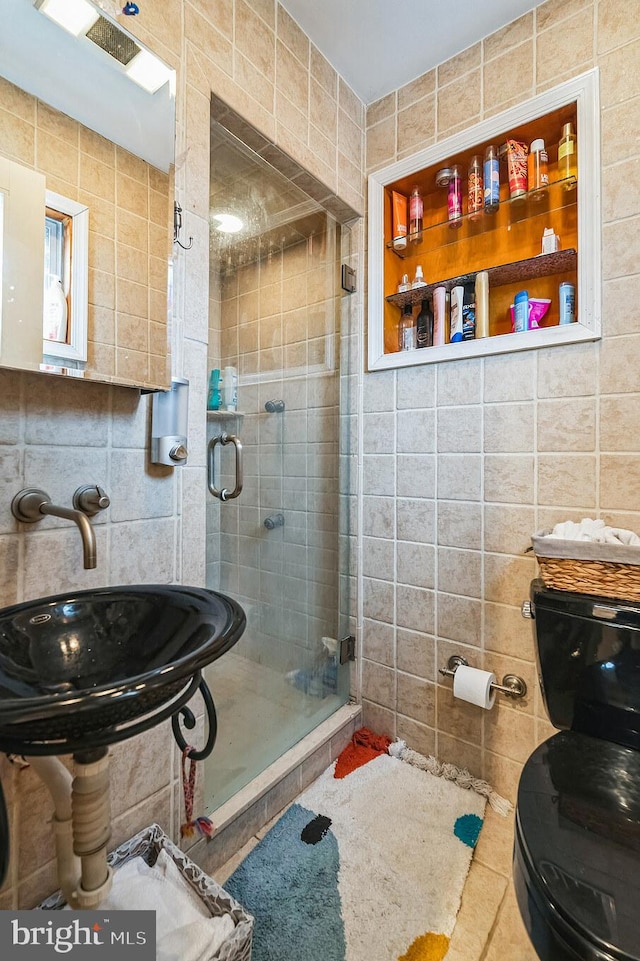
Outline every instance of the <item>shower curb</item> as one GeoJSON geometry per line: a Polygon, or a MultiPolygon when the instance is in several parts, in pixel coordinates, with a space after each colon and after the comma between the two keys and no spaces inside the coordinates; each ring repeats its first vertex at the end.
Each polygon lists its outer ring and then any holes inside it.
{"type": "Polygon", "coordinates": [[[328,767],[350,740],[361,721],[361,704],[348,704],[342,707],[213,813],[212,818],[217,830],[211,839],[202,838],[190,847],[184,848],[192,859],[208,874],[213,874],[235,854],[277,814],[328,767]]]}

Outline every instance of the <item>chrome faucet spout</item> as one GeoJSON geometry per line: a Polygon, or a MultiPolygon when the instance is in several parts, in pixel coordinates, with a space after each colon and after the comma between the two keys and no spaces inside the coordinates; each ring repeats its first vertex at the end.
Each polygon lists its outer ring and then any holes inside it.
{"type": "Polygon", "coordinates": [[[40,507],[40,514],[55,516],[73,521],[77,526],[81,535],[83,549],[84,569],[95,569],[97,562],[96,540],[94,530],[86,514],[79,510],[55,505],[50,502],[45,502],[40,507]]]}
{"type": "Polygon", "coordinates": [[[48,494],[40,489],[28,488],[20,491],[12,500],[11,509],[14,517],[24,523],[34,523],[40,521],[46,514],[73,521],[79,529],[82,538],[84,569],[95,569],[97,561],[95,532],[86,513],[79,509],[69,508],[53,504],[48,494]]]}

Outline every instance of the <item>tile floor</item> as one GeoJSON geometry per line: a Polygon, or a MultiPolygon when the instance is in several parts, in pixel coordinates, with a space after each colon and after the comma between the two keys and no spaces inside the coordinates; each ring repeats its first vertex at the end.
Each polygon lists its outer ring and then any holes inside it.
{"type": "MultiPolygon", "coordinates": [[[[487,806],[485,821],[464,890],[461,907],[445,961],[539,961],[521,921],[511,878],[511,861],[513,838],[513,816],[504,819],[487,806]]],[[[251,850],[284,812],[280,813],[252,838],[213,875],[221,886],[251,850]]]]}

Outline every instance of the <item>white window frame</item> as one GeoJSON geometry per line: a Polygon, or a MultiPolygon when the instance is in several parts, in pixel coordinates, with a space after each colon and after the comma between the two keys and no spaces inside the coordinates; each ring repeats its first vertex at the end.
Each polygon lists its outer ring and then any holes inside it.
{"type": "Polygon", "coordinates": [[[69,286],[71,308],[69,312],[69,342],[65,344],[43,339],[43,354],[45,359],[52,358],[83,363],[87,361],[88,339],[88,258],[89,236],[89,207],[52,191],[46,190],[45,201],[47,207],[72,218],[71,245],[70,258],[71,268],[69,286]]]}

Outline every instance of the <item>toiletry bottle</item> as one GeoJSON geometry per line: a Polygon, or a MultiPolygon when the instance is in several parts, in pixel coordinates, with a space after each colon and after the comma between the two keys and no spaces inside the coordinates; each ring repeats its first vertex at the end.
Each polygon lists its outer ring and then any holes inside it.
{"type": "Polygon", "coordinates": [[[548,172],[548,156],[543,139],[536,139],[531,143],[528,161],[528,176],[529,192],[534,200],[541,200],[546,193],[549,181],[548,172]]]}
{"type": "Polygon", "coordinates": [[[572,123],[568,122],[563,125],[562,136],[558,148],[558,178],[564,181],[564,190],[570,190],[575,188],[577,175],[577,140],[572,123]]]}
{"type": "Polygon", "coordinates": [[[417,332],[412,307],[409,303],[404,306],[398,330],[398,346],[401,351],[416,349],[417,332]]]}
{"type": "Polygon", "coordinates": [[[224,371],[223,389],[224,405],[227,411],[237,411],[238,381],[236,368],[232,366],[225,366],[224,371]]]}
{"type": "Polygon", "coordinates": [[[446,322],[446,288],[441,286],[434,289],[433,294],[433,346],[441,346],[445,344],[446,322]]]}
{"type": "Polygon", "coordinates": [[[464,288],[462,311],[463,340],[470,340],[475,338],[476,320],[475,283],[465,283],[464,288]]]}
{"type": "Polygon", "coordinates": [[[526,143],[510,138],[506,142],[507,152],[509,195],[512,200],[526,196],[528,188],[528,157],[527,159],[528,148],[526,143]]]}
{"type": "Polygon", "coordinates": [[[476,316],[476,329],[475,334],[476,338],[483,338],[489,336],[489,276],[487,271],[481,271],[476,275],[475,284],[476,316]]]}
{"type": "Polygon", "coordinates": [[[406,291],[410,289],[411,285],[409,279],[409,275],[405,273],[402,276],[401,282],[398,284],[397,291],[398,293],[406,291]]]}
{"type": "Polygon", "coordinates": [[[424,278],[422,267],[421,265],[417,265],[414,279],[411,285],[412,289],[421,287],[426,285],[426,281],[424,278]]]}
{"type": "Polygon", "coordinates": [[[477,220],[484,203],[483,178],[483,163],[481,155],[474,155],[471,159],[468,171],[468,212],[470,216],[469,220],[477,220]]]}
{"type": "Polygon", "coordinates": [[[419,186],[414,186],[410,195],[409,208],[410,219],[409,226],[410,239],[413,244],[419,244],[422,240],[423,216],[423,200],[419,186]]]}
{"type": "Polygon", "coordinates": [[[450,342],[455,344],[463,340],[463,307],[464,289],[461,284],[452,288],[451,292],[450,307],[450,342]]]}
{"type": "Polygon", "coordinates": [[[462,218],[462,171],[460,166],[456,164],[451,167],[451,174],[448,187],[448,214],[449,226],[454,228],[461,226],[462,218]]]}
{"type": "Polygon", "coordinates": [[[514,299],[514,332],[523,332],[528,330],[529,326],[529,298],[528,291],[524,290],[517,293],[514,299]]]}
{"type": "Polygon", "coordinates": [[[407,197],[397,191],[392,191],[392,216],[393,248],[396,250],[405,250],[407,246],[407,197]]]}
{"type": "Polygon", "coordinates": [[[210,371],[208,398],[207,401],[207,410],[214,411],[219,410],[221,405],[220,382],[220,369],[214,369],[210,371]]]}
{"type": "Polygon", "coordinates": [[[497,148],[493,145],[486,147],[484,165],[484,205],[485,213],[496,213],[499,207],[500,195],[500,185],[499,162],[497,148]]]}
{"type": "Polygon", "coordinates": [[[433,339],[433,314],[430,308],[428,299],[422,302],[421,308],[416,321],[416,332],[417,348],[432,347],[433,339]]]}
{"type": "Polygon", "coordinates": [[[574,285],[568,282],[562,282],[559,286],[559,324],[562,325],[573,323],[575,320],[575,289],[574,285]]]}

